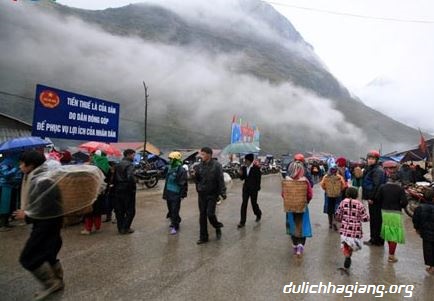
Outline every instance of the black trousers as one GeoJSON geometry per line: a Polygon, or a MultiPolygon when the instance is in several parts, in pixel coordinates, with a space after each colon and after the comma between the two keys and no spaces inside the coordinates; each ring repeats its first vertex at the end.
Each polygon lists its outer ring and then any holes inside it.
{"type": "Polygon", "coordinates": [[[262,213],[257,202],[258,195],[258,191],[256,190],[252,191],[245,188],[243,188],[242,195],[241,215],[240,224],[244,224],[246,223],[246,219],[248,203],[249,198],[250,198],[253,211],[256,216],[260,218],[262,214],[262,213]]]}
{"type": "Polygon", "coordinates": [[[215,214],[217,198],[219,196],[200,193],[198,195],[198,202],[200,214],[199,222],[200,224],[200,240],[208,240],[207,219],[208,219],[212,226],[217,229],[223,227],[222,223],[218,222],[216,214],[215,214]]]}
{"type": "Polygon", "coordinates": [[[177,230],[179,229],[179,225],[181,221],[181,218],[179,214],[181,205],[181,200],[180,196],[174,196],[168,195],[166,200],[168,209],[168,213],[171,220],[171,226],[175,228],[177,230]]]}
{"type": "Polygon", "coordinates": [[[131,191],[117,191],[116,193],[115,200],[114,204],[118,231],[121,232],[128,230],[130,228],[135,215],[136,199],[136,191],[135,190],[131,191]]]}
{"type": "Polygon", "coordinates": [[[424,257],[425,265],[432,267],[434,266],[434,242],[432,241],[423,240],[423,253],[424,257]]]}
{"type": "Polygon", "coordinates": [[[105,201],[104,207],[104,211],[107,216],[107,217],[111,217],[114,207],[114,193],[108,193],[106,197],[104,203],[105,201]]]}
{"type": "Polygon", "coordinates": [[[298,246],[296,245],[301,244],[304,246],[306,241],[306,237],[301,237],[291,236],[291,240],[292,240],[294,246],[298,246]]]}
{"type": "Polygon", "coordinates": [[[327,214],[333,216],[334,216],[336,209],[336,204],[338,200],[338,198],[337,197],[333,198],[334,197],[328,197],[327,200],[327,214]]]}
{"type": "Polygon", "coordinates": [[[33,224],[33,228],[30,236],[26,243],[24,248],[21,253],[19,261],[24,268],[30,271],[32,271],[40,267],[44,262],[48,262],[50,265],[54,265],[57,261],[57,257],[62,245],[62,240],[60,234],[62,223],[62,218],[53,219],[42,221],[38,221],[33,224]]]}
{"type": "Polygon", "coordinates": [[[380,235],[381,234],[382,220],[381,206],[375,204],[373,205],[369,205],[370,223],[370,228],[371,242],[375,244],[383,244],[384,242],[380,235]]]}

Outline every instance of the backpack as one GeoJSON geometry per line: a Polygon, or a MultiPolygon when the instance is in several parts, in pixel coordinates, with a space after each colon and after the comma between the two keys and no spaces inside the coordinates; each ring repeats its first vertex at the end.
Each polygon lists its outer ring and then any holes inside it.
{"type": "Polygon", "coordinates": [[[335,198],[340,196],[342,191],[342,186],[340,178],[336,175],[328,175],[326,180],[325,181],[325,191],[328,197],[335,198]]]}

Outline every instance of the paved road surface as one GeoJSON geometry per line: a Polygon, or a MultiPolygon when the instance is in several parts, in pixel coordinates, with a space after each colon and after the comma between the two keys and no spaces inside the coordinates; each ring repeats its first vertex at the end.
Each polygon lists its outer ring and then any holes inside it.
{"type": "MultiPolygon", "coordinates": [[[[410,219],[406,218],[407,244],[397,248],[398,264],[388,263],[385,249],[377,247],[366,247],[354,255],[351,275],[343,275],[337,270],[344,262],[340,251],[338,234],[328,229],[326,215],[322,213],[322,193],[319,187],[315,186],[315,196],[311,204],[311,217],[315,237],[308,239],[304,257],[300,260],[291,254],[289,237],[285,233],[284,216],[280,194],[280,178],[276,176],[264,176],[259,201],[263,214],[262,222],[256,223],[249,204],[246,228],[238,230],[241,183],[236,181],[222,205],[218,206],[218,217],[224,224],[222,240],[216,242],[213,228],[209,226],[210,242],[205,245],[195,245],[199,234],[197,200],[193,185],[190,189],[190,195],[182,204],[181,214],[182,218],[181,231],[177,236],[168,235],[168,222],[165,218],[166,207],[158,190],[139,191],[137,199],[137,214],[133,224],[136,232],[131,235],[117,235],[115,225],[103,223],[103,232],[87,236],[79,236],[80,226],[66,228],[63,232],[63,245],[60,255],[65,271],[66,289],[48,300],[284,300],[381,300],[370,294],[356,294],[351,298],[344,298],[344,294],[301,294],[283,295],[282,290],[286,283],[300,284],[304,281],[314,284],[331,282],[336,285],[347,284],[351,285],[378,284],[388,287],[393,284],[414,286],[412,298],[404,298],[405,294],[385,294],[383,300],[434,300],[434,277],[425,273],[420,239],[412,229],[410,219]]],[[[0,233],[0,300],[30,300],[38,285],[31,275],[18,264],[18,257],[30,230],[26,226],[17,226],[11,232],[0,233]]],[[[365,225],[365,237],[368,237],[368,225],[365,225]]]]}

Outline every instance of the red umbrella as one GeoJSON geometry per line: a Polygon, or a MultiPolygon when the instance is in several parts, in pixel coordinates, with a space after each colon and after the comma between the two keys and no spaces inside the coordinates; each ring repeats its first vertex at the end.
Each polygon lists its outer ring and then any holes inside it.
{"type": "Polygon", "coordinates": [[[97,150],[99,150],[103,152],[108,155],[115,156],[119,157],[121,154],[120,150],[108,144],[100,142],[91,141],[80,145],[79,148],[85,149],[90,152],[94,152],[97,150]]]}

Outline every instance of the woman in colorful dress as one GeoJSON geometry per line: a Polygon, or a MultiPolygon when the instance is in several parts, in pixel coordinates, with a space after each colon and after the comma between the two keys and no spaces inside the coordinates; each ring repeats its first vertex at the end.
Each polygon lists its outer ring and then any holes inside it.
{"type": "Polygon", "coordinates": [[[289,181],[301,181],[306,182],[306,205],[304,211],[300,213],[292,212],[286,212],[286,228],[287,234],[291,236],[292,241],[293,245],[293,251],[294,255],[301,256],[303,255],[306,239],[308,237],[312,237],[312,231],[310,221],[308,205],[313,195],[313,191],[310,185],[309,181],[304,175],[304,168],[303,163],[297,161],[293,161],[289,166],[287,171],[287,175],[285,179],[289,181]]]}
{"type": "Polygon", "coordinates": [[[381,238],[388,242],[389,250],[388,262],[394,263],[398,261],[395,255],[397,244],[405,244],[405,236],[402,213],[401,210],[406,207],[408,203],[404,189],[401,187],[397,173],[393,173],[389,175],[388,182],[380,187],[377,194],[377,198],[382,207],[382,215],[381,238]]]}

